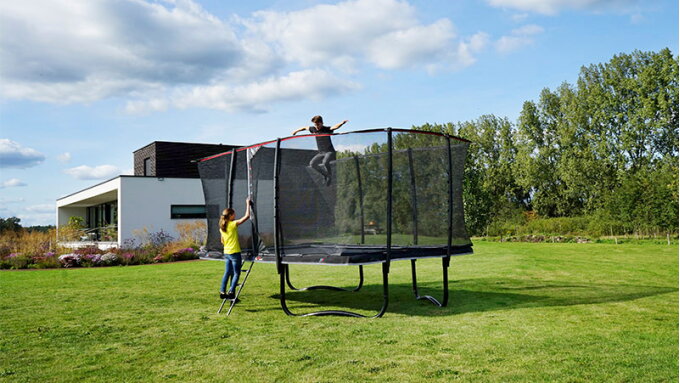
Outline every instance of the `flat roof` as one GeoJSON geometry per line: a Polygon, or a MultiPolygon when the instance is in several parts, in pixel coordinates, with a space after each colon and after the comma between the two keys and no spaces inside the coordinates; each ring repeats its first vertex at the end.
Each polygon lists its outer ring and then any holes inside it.
{"type": "Polygon", "coordinates": [[[148,176],[124,175],[120,175],[104,181],[103,181],[88,187],[59,198],[55,201],[59,201],[91,189],[104,184],[112,181],[119,178],[154,178],[161,179],[159,178],[168,179],[188,179],[195,180],[199,178],[178,177],[148,176]]]}
{"type": "Polygon", "coordinates": [[[138,149],[133,151],[133,155],[136,152],[146,148],[157,143],[177,144],[188,145],[195,145],[216,146],[238,147],[241,147],[241,145],[236,145],[217,143],[199,143],[185,142],[163,141],[154,141],[138,149]]]}

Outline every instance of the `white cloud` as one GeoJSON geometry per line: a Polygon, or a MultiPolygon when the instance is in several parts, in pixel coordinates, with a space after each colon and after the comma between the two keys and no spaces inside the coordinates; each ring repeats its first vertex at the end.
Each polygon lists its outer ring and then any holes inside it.
{"type": "Polygon", "coordinates": [[[415,7],[402,0],[349,0],[333,4],[323,4],[291,12],[259,11],[246,18],[219,19],[191,0],[100,0],[62,3],[51,0],[34,0],[29,2],[0,2],[0,78],[0,97],[56,103],[81,103],[119,97],[127,101],[126,110],[133,113],[163,111],[172,108],[207,108],[228,111],[264,111],[273,103],[294,100],[317,99],[361,88],[351,77],[367,66],[386,70],[411,69],[428,71],[457,70],[473,64],[477,53],[485,47],[488,39],[484,33],[460,37],[451,20],[444,18],[427,23],[420,20],[415,7]]]}
{"type": "Polygon", "coordinates": [[[51,225],[55,225],[55,214],[53,210],[51,213],[21,213],[16,216],[21,220],[20,224],[25,227],[32,226],[37,226],[39,225],[44,226],[51,225]]]}
{"type": "Polygon", "coordinates": [[[518,14],[513,14],[511,17],[512,20],[516,22],[524,22],[529,16],[529,14],[527,13],[520,13],[518,14]]]}
{"type": "Polygon", "coordinates": [[[181,1],[160,3],[137,0],[105,0],[93,2],[56,2],[49,0],[36,0],[29,2],[0,2],[0,51],[3,64],[0,73],[3,79],[2,94],[6,97],[55,102],[89,101],[132,92],[158,88],[170,84],[208,82],[224,70],[241,64],[244,52],[231,28],[203,10],[193,1],[181,1]]]}
{"type": "Polygon", "coordinates": [[[632,13],[630,16],[630,22],[633,24],[639,24],[645,21],[646,21],[646,17],[640,13],[632,13]]]}
{"type": "Polygon", "coordinates": [[[634,5],[644,3],[640,0],[486,0],[491,6],[498,7],[507,8],[550,15],[554,15],[564,10],[579,10],[602,11],[609,11],[628,12],[632,9],[634,5]]]}
{"type": "Polygon", "coordinates": [[[34,205],[26,207],[24,210],[31,213],[54,213],[55,211],[55,205],[53,204],[41,204],[39,205],[34,205]]]}
{"type": "Polygon", "coordinates": [[[222,110],[231,112],[235,111],[248,110],[257,112],[266,110],[268,104],[282,101],[309,98],[318,98],[359,88],[359,85],[353,82],[340,79],[329,72],[318,69],[312,69],[289,73],[281,77],[273,77],[241,86],[232,87],[224,85],[201,86],[178,90],[168,97],[143,101],[129,102],[126,108],[128,112],[134,113],[152,110],[162,110],[172,107],[182,109],[197,107],[222,110]]]}
{"type": "Polygon", "coordinates": [[[509,53],[534,43],[534,37],[539,34],[543,33],[543,28],[537,25],[530,24],[532,25],[526,25],[511,31],[510,35],[503,36],[495,43],[497,51],[501,53],[509,53]]]}
{"type": "Polygon", "coordinates": [[[9,204],[20,203],[25,202],[25,198],[8,198],[10,199],[4,198],[0,198],[0,204],[9,204]]]}
{"type": "Polygon", "coordinates": [[[461,58],[458,53],[463,42],[459,40],[452,22],[447,19],[440,19],[431,24],[423,24],[418,19],[416,9],[404,1],[392,0],[351,0],[334,4],[325,4],[294,12],[282,12],[266,11],[256,12],[251,19],[242,19],[241,23],[253,34],[270,43],[279,54],[287,60],[306,67],[323,65],[348,70],[364,62],[385,69],[398,69],[445,64],[455,69],[468,61],[466,57],[461,58]]]}
{"type": "Polygon", "coordinates": [[[84,165],[64,170],[65,173],[70,175],[77,179],[82,180],[89,180],[106,179],[114,177],[121,174],[121,172],[119,168],[112,165],[102,165],[94,167],[84,165]]]}
{"type": "Polygon", "coordinates": [[[14,141],[7,139],[0,139],[0,168],[26,168],[38,165],[45,160],[45,156],[34,149],[24,147],[20,144],[14,141]]]}
{"type": "Polygon", "coordinates": [[[460,67],[469,66],[475,63],[476,61],[474,54],[484,49],[487,45],[489,41],[489,35],[483,32],[480,32],[461,42],[458,47],[458,60],[460,67]]]}
{"type": "Polygon", "coordinates": [[[394,31],[377,37],[368,44],[366,54],[369,60],[378,67],[385,69],[396,69],[414,66],[420,64],[440,61],[450,55],[450,43],[456,36],[453,25],[449,20],[443,19],[433,24],[425,26],[415,26],[410,28],[394,31]]]}
{"type": "Polygon", "coordinates": [[[365,151],[368,147],[367,145],[359,144],[350,144],[346,145],[336,145],[335,148],[338,152],[342,152],[347,151],[355,153],[364,153],[365,151]]]}
{"type": "Polygon", "coordinates": [[[27,186],[27,184],[19,179],[17,178],[12,178],[7,180],[0,183],[0,189],[2,189],[12,187],[18,187],[27,186]]]}
{"type": "Polygon", "coordinates": [[[66,163],[70,162],[72,157],[70,153],[68,151],[57,156],[58,161],[63,162],[61,163],[66,163]]]}

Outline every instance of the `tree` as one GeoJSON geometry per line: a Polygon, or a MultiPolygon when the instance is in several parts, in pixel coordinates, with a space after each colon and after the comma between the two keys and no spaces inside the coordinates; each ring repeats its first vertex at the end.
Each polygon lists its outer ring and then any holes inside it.
{"type": "Polygon", "coordinates": [[[22,227],[20,224],[20,218],[14,217],[11,217],[7,218],[0,218],[0,233],[2,233],[8,231],[12,231],[16,232],[21,231],[22,227]]]}

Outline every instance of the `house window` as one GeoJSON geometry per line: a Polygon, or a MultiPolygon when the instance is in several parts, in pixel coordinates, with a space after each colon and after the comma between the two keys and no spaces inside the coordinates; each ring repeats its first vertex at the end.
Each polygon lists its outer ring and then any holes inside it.
{"type": "Polygon", "coordinates": [[[151,176],[151,169],[150,158],[148,157],[143,160],[143,175],[146,176],[151,176]]]}
{"type": "Polygon", "coordinates": [[[206,210],[205,205],[171,205],[171,219],[201,218],[206,218],[206,210]]]}

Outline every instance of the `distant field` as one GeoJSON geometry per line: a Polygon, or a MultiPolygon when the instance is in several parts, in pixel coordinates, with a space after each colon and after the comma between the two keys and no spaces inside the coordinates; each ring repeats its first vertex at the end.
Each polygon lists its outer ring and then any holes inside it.
{"type": "MultiPolygon", "coordinates": [[[[443,382],[458,381],[661,382],[678,381],[678,246],[477,242],[474,255],[454,257],[450,271],[451,300],[448,307],[440,308],[412,299],[409,262],[394,262],[390,276],[390,305],[383,319],[362,319],[330,317],[295,318],[284,315],[278,302],[278,278],[273,265],[256,264],[239,303],[230,317],[215,314],[220,302],[216,294],[223,269],[222,262],[206,261],[123,267],[0,272],[0,382],[123,382],[127,381],[190,382],[331,382],[358,381],[401,382],[426,381],[443,382]]],[[[365,287],[358,293],[316,291],[290,293],[289,307],[298,312],[329,308],[347,309],[372,314],[381,306],[380,265],[366,267],[365,287]]],[[[296,285],[325,284],[353,286],[357,279],[356,267],[292,266],[293,281],[296,285]]],[[[421,292],[440,297],[440,260],[420,260],[418,264],[421,292]]]]}

